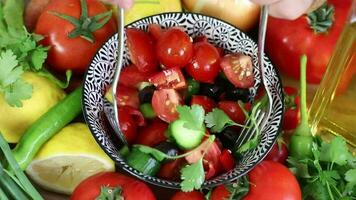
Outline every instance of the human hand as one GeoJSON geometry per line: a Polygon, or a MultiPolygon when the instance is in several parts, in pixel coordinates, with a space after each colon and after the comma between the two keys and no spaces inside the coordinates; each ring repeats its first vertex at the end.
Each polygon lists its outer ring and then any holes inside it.
{"type": "Polygon", "coordinates": [[[130,9],[133,5],[134,4],[134,0],[103,0],[103,1],[113,4],[118,5],[122,8],[126,10],[130,9]]]}
{"type": "Polygon", "coordinates": [[[250,0],[253,2],[262,5],[269,5],[269,14],[274,17],[286,19],[293,20],[306,13],[313,3],[315,5],[314,1],[318,3],[319,4],[323,3],[325,0],[250,0]]]}

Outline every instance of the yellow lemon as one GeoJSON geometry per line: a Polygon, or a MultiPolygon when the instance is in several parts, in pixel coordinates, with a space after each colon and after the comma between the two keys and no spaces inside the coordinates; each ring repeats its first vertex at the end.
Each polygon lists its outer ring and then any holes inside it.
{"type": "Polygon", "coordinates": [[[182,8],[180,0],[135,0],[134,6],[129,10],[125,12],[125,24],[128,24],[139,19],[152,15],[167,12],[181,12],[182,8]]]}
{"type": "Polygon", "coordinates": [[[96,142],[86,124],[82,123],[74,123],[65,127],[45,144],[38,153],[26,170],[31,179],[44,188],[53,191],[66,194],[70,194],[80,182],[90,176],[103,171],[114,171],[115,167],[114,163],[105,153],[96,142]]]}
{"type": "Polygon", "coordinates": [[[60,88],[52,82],[46,78],[31,72],[25,72],[22,76],[23,80],[32,85],[33,89],[32,97],[29,99],[23,101],[23,107],[13,107],[9,106],[5,100],[3,95],[0,94],[0,132],[2,132],[7,142],[12,143],[17,143],[19,139],[27,128],[36,120],[43,114],[65,97],[65,92],[60,88]]]}

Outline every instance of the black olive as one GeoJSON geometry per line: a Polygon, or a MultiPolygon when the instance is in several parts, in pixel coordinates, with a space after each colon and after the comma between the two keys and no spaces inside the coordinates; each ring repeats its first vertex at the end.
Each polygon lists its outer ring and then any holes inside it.
{"type": "Polygon", "coordinates": [[[179,151],[177,146],[174,144],[170,142],[165,141],[163,142],[162,142],[156,146],[154,147],[157,149],[166,154],[170,156],[174,156],[178,155],[179,151]]]}
{"type": "Polygon", "coordinates": [[[218,84],[209,84],[203,83],[205,84],[201,84],[200,91],[201,94],[211,98],[215,100],[219,100],[220,96],[224,93],[224,87],[222,85],[218,84]]]}
{"type": "Polygon", "coordinates": [[[220,140],[223,146],[227,148],[231,149],[233,148],[236,141],[239,135],[239,133],[238,128],[234,127],[227,127],[220,133],[216,134],[216,135],[220,140]]]}
{"type": "Polygon", "coordinates": [[[146,87],[139,91],[139,96],[138,94],[139,98],[140,104],[149,103],[151,103],[151,101],[153,94],[155,90],[155,88],[152,84],[151,86],[146,86],[146,87]]]}
{"type": "Polygon", "coordinates": [[[250,93],[249,89],[235,88],[234,89],[230,89],[226,91],[225,95],[225,99],[227,100],[236,101],[240,100],[245,103],[247,103],[249,100],[250,93]]]}

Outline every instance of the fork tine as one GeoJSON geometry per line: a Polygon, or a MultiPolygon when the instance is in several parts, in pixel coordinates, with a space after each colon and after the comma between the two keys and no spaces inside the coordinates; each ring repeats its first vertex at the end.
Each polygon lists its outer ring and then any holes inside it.
{"type": "MultiPolygon", "coordinates": [[[[237,143],[238,144],[241,139],[241,137],[245,136],[247,131],[250,129],[248,128],[244,127],[240,133],[237,139],[236,138],[235,147],[237,143]]],[[[249,118],[248,121],[246,121],[245,125],[248,126],[252,125],[249,123],[253,122],[251,120],[251,118],[249,118]]],[[[260,112],[260,110],[257,110],[256,115],[258,116],[260,112]]]]}
{"type": "MultiPolygon", "coordinates": [[[[266,113],[260,110],[259,110],[256,112],[258,117],[256,120],[256,126],[253,124],[251,128],[243,128],[245,129],[241,132],[240,136],[242,136],[242,138],[240,137],[239,136],[240,140],[238,139],[235,144],[235,148],[238,149],[245,143],[255,136],[256,133],[257,135],[257,128],[259,128],[264,118],[265,114],[266,113]]],[[[250,123],[252,123],[252,122],[253,121],[249,120],[250,123]]]]}

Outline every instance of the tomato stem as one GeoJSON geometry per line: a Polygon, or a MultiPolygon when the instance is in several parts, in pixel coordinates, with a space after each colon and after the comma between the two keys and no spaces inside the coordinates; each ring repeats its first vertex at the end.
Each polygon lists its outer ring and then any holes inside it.
{"type": "Polygon", "coordinates": [[[325,3],[325,4],[316,10],[307,15],[307,17],[311,30],[312,28],[315,33],[325,33],[332,27],[333,23],[335,10],[333,6],[325,3]]]}

